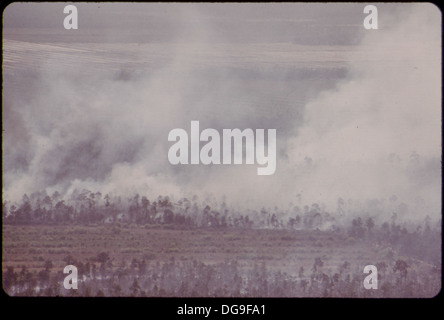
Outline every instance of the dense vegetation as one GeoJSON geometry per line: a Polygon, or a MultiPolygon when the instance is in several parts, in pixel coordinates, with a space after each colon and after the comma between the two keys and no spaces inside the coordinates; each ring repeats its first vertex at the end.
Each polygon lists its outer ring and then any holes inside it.
{"type": "MultiPolygon", "coordinates": [[[[439,291],[441,284],[441,222],[432,222],[428,216],[421,222],[401,221],[394,212],[389,221],[381,221],[367,213],[362,214],[342,212],[343,199],[338,199],[338,212],[328,213],[317,204],[300,208],[295,205],[284,211],[277,208],[237,212],[223,203],[210,205],[210,200],[199,205],[197,197],[173,202],[166,196],[150,201],[147,197],[138,195],[126,200],[84,190],[65,200],[56,192],[51,196],[41,193],[24,196],[20,205],[3,201],[3,235],[17,234],[17,239],[4,239],[3,256],[28,245],[31,239],[20,240],[20,232],[25,233],[32,229],[7,229],[12,228],[34,228],[36,234],[51,234],[50,239],[59,243],[69,233],[86,233],[96,230],[98,234],[110,233],[106,241],[114,241],[127,235],[155,230],[158,243],[150,254],[144,254],[129,242],[126,255],[117,256],[118,247],[111,247],[111,252],[98,244],[87,258],[79,254],[87,241],[67,245],[72,250],[41,249],[43,241],[35,236],[33,245],[40,245],[39,249],[30,248],[27,253],[35,256],[38,266],[33,263],[3,264],[3,288],[11,295],[42,296],[69,295],[92,296],[252,296],[275,297],[311,296],[356,297],[431,297],[439,291]],[[378,260],[356,260],[351,254],[349,260],[339,262],[318,250],[319,247],[327,251],[342,248],[350,251],[355,247],[365,252],[375,251],[378,260]],[[297,268],[284,268],[290,254],[285,253],[280,267],[270,263],[291,246],[310,249],[308,258],[297,268]],[[65,290],[62,285],[65,275],[58,266],[73,264],[78,268],[80,280],[79,290],[65,290]],[[362,266],[371,263],[378,267],[379,290],[364,290],[362,266]],[[168,238],[158,237],[169,230],[181,232],[181,236],[192,240],[182,247],[163,248],[160,242],[168,242],[168,238]],[[194,252],[221,255],[226,251],[224,260],[205,261],[194,252]],[[244,258],[230,250],[230,246],[238,247],[247,242],[246,251],[249,256],[244,258]],[[269,245],[271,254],[257,258],[259,248],[269,245]],[[201,233],[206,235],[200,244],[193,238],[201,233]],[[211,242],[226,243],[226,247],[210,247],[211,242]],[[53,260],[56,253],[63,257],[63,262],[53,260]],[[200,248],[188,252],[185,246],[200,248]],[[161,255],[168,250],[171,255],[161,255]],[[309,238],[307,242],[298,239],[309,238]],[[185,253],[179,258],[179,251],[185,253]]],[[[130,240],[154,241],[143,236],[133,236],[130,240]]],[[[171,241],[177,241],[174,234],[169,234],[171,241]]]]}
{"type": "Polygon", "coordinates": [[[363,276],[357,273],[350,275],[350,263],[346,261],[332,274],[328,274],[322,269],[323,263],[322,258],[316,258],[310,271],[301,267],[297,275],[291,275],[285,272],[267,270],[265,263],[257,264],[245,271],[240,270],[236,261],[209,265],[195,260],[186,262],[172,260],[167,262],[150,264],[143,260],[133,259],[130,263],[123,262],[114,269],[107,253],[100,253],[96,258],[96,263],[82,264],[67,255],[66,263],[77,265],[82,278],[78,290],[65,290],[61,284],[66,275],[61,272],[50,276],[52,264],[49,260],[44,263],[44,268],[36,276],[23,267],[18,272],[9,267],[4,273],[4,289],[11,294],[27,296],[85,296],[180,297],[432,297],[440,291],[440,269],[434,268],[432,273],[426,273],[410,275],[409,265],[404,260],[397,260],[390,266],[383,261],[376,265],[382,273],[379,290],[365,290],[362,284],[363,276]]]}

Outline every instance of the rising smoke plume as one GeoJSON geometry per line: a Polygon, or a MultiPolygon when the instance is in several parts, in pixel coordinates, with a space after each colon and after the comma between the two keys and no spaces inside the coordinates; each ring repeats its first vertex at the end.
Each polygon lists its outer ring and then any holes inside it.
{"type": "MultiPolygon", "coordinates": [[[[320,30],[340,25],[333,13],[339,14],[340,10],[323,10],[320,18],[306,5],[311,21],[288,17],[289,4],[274,5],[269,17],[266,10],[239,6],[240,10],[222,5],[154,5],[150,11],[151,25],[137,25],[137,19],[127,19],[131,32],[114,28],[112,32],[106,33],[106,19],[94,22],[104,44],[84,45],[88,32],[84,31],[85,41],[49,43],[55,47],[39,55],[46,48],[38,43],[13,40],[18,33],[6,23],[4,33],[3,140],[3,198],[17,202],[23,194],[45,190],[49,193],[59,190],[69,196],[76,188],[122,195],[143,194],[155,199],[158,195],[170,195],[175,199],[196,194],[203,198],[209,196],[242,207],[254,208],[319,203],[334,211],[339,197],[364,207],[369,199],[395,199],[408,205],[410,216],[439,215],[441,204],[441,19],[439,10],[431,4],[401,5],[380,10],[380,30],[362,32],[362,6],[355,5],[342,17],[354,23],[350,44],[343,46],[315,42],[320,30]],[[256,176],[256,165],[173,166],[168,161],[168,132],[175,127],[189,130],[191,120],[199,120],[202,128],[277,129],[277,169],[273,176],[256,176]],[[336,61],[344,71],[322,79],[322,71],[335,69],[316,64],[329,49],[341,54],[336,61]],[[296,72],[290,77],[283,70],[297,70],[305,67],[320,71],[310,78],[296,72]],[[311,40],[310,46],[293,43],[292,33],[311,40]],[[325,23],[325,28],[291,30],[296,26],[317,26],[316,18],[325,23]],[[272,29],[259,35],[255,27],[266,24],[272,29]],[[141,42],[137,30],[156,40],[141,42]],[[277,44],[270,40],[283,34],[288,36],[277,44]],[[32,66],[32,70],[18,68],[25,62],[32,66]],[[125,43],[115,48],[124,37],[125,43]],[[109,49],[116,53],[111,59],[109,49]]],[[[20,11],[20,7],[7,7],[4,20],[20,11]]],[[[119,14],[138,16],[130,5],[119,5],[127,8],[119,14]]],[[[50,38],[42,38],[47,46],[50,38]]]]}

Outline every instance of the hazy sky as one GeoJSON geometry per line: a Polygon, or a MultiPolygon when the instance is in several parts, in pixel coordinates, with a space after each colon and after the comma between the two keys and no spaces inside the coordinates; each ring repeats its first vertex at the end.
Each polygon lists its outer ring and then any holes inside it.
{"type": "MultiPolygon", "coordinates": [[[[95,34],[95,41],[128,41],[128,37],[139,40],[141,35],[149,39],[178,40],[185,35],[208,41],[222,41],[226,39],[242,41],[264,40],[269,42],[282,41],[291,41],[298,36],[306,39],[314,39],[318,44],[324,37],[348,39],[361,30],[363,15],[363,4],[332,4],[282,3],[278,4],[212,3],[83,3],[76,4],[79,17],[79,28],[76,33],[68,32],[62,28],[64,15],[63,9],[67,3],[12,3],[4,10],[4,25],[6,34],[16,33],[19,27],[21,31],[32,32],[39,35],[39,40],[46,41],[61,40],[54,35],[62,35],[71,41],[83,41],[87,35],[95,34]],[[201,28],[211,28],[212,38],[202,39],[201,28]],[[46,37],[41,37],[42,29],[51,29],[46,31],[46,37]],[[339,30],[340,34],[334,34],[339,30]]],[[[392,4],[380,4],[380,17],[384,18],[400,9],[392,4]]],[[[392,20],[382,19],[381,24],[386,27],[390,26],[392,20]]]]}
{"type": "MultiPolygon", "coordinates": [[[[217,3],[80,3],[75,3],[82,21],[82,26],[86,28],[99,27],[107,29],[117,26],[127,29],[142,26],[152,19],[162,19],[170,23],[181,24],[189,11],[198,11],[203,19],[208,19],[212,22],[220,20],[247,20],[251,21],[258,20],[297,20],[301,19],[318,23],[332,23],[337,24],[342,22],[358,24],[362,21],[360,16],[354,14],[362,11],[362,4],[337,4],[279,3],[275,4],[233,3],[227,4],[217,3]],[[121,19],[115,22],[115,18],[121,19]]],[[[68,3],[16,3],[9,4],[4,13],[4,22],[6,27],[29,27],[33,28],[44,27],[56,27],[61,26],[60,19],[63,15],[63,9],[68,3]]],[[[392,10],[396,7],[384,4],[385,10],[392,10]]]]}
{"type": "Polygon", "coordinates": [[[79,4],[79,30],[63,30],[63,4],[32,3],[13,3],[4,10],[3,167],[3,192],[6,199],[20,199],[21,195],[45,189],[49,192],[60,190],[68,195],[76,188],[119,194],[141,193],[153,198],[166,193],[175,197],[212,194],[219,199],[225,197],[231,203],[249,207],[321,203],[334,210],[338,197],[364,204],[369,199],[397,199],[408,204],[412,215],[427,207],[421,214],[439,215],[441,204],[441,18],[439,10],[431,4],[406,4],[378,5],[380,30],[364,30],[363,25],[363,4],[216,4],[79,4]],[[172,166],[167,159],[169,130],[179,127],[189,130],[190,120],[199,120],[202,128],[276,128],[278,140],[277,168],[274,176],[256,176],[256,165],[224,166],[172,166]]]}

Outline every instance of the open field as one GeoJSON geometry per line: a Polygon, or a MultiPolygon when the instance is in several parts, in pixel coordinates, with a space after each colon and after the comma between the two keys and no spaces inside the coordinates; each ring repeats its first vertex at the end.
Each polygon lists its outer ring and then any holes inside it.
{"type": "Polygon", "coordinates": [[[368,246],[352,238],[326,231],[255,230],[251,229],[242,230],[230,229],[170,229],[163,227],[146,227],[134,225],[112,226],[18,226],[4,225],[3,230],[3,272],[9,266],[16,268],[24,265],[31,271],[42,271],[45,260],[53,261],[54,270],[62,270],[66,264],[63,259],[70,254],[75,260],[85,263],[96,258],[99,253],[108,252],[115,266],[123,260],[130,261],[134,258],[157,262],[168,261],[173,258],[182,261],[195,260],[210,264],[236,259],[241,267],[252,267],[254,263],[266,263],[267,267],[296,275],[300,267],[310,270],[316,257],[324,259],[324,271],[336,272],[340,265],[347,261],[353,266],[362,266],[384,260],[387,250],[370,245],[368,246]]]}
{"type": "Polygon", "coordinates": [[[329,231],[307,230],[236,229],[228,228],[213,229],[207,228],[185,229],[172,225],[117,225],[91,226],[23,226],[3,225],[3,289],[11,295],[20,295],[141,296],[250,296],[293,297],[316,296],[369,297],[430,297],[440,290],[439,268],[410,256],[401,256],[389,246],[382,246],[329,231]],[[62,285],[64,276],[63,269],[68,263],[79,267],[80,290],[64,290],[62,285]],[[380,290],[363,290],[364,269],[365,265],[375,265],[379,268],[378,281],[380,290]],[[408,267],[407,272],[401,270],[403,265],[408,267]]]}

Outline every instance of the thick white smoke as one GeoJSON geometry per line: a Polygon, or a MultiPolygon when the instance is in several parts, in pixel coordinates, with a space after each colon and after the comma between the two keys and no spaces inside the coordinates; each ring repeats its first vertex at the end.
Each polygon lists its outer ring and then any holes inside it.
{"type": "MultiPolygon", "coordinates": [[[[148,71],[132,72],[119,78],[113,70],[97,68],[93,73],[88,62],[68,69],[66,62],[57,54],[49,55],[39,70],[38,87],[29,101],[20,101],[10,92],[3,120],[7,130],[4,135],[4,158],[9,164],[3,168],[3,193],[5,199],[18,200],[24,194],[46,189],[48,193],[59,190],[69,195],[75,188],[121,195],[143,194],[153,198],[163,194],[177,198],[196,194],[202,197],[210,195],[241,207],[255,208],[320,203],[335,211],[338,197],[364,203],[368,199],[387,199],[395,195],[409,206],[411,214],[439,214],[441,202],[441,82],[440,11],[431,5],[409,5],[407,10],[398,10],[393,17],[386,15],[380,22],[380,29],[368,31],[358,46],[349,47],[344,59],[348,60],[348,77],[339,79],[332,89],[320,92],[292,114],[279,114],[271,101],[265,112],[256,105],[263,92],[279,85],[265,82],[248,89],[254,78],[244,79],[232,75],[228,68],[213,74],[204,67],[238,66],[239,61],[219,51],[225,46],[216,45],[213,38],[218,36],[209,18],[201,15],[198,6],[184,6],[179,17],[188,26],[179,32],[174,42],[158,46],[163,63],[148,71]],[[173,166],[168,161],[168,132],[176,127],[189,130],[191,120],[199,120],[202,128],[277,128],[277,169],[273,176],[257,176],[256,165],[173,166]],[[417,204],[427,203],[427,212],[415,212],[417,204]],[[25,165],[10,164],[24,153],[25,165]],[[15,140],[20,134],[22,147],[15,147],[15,140]],[[13,130],[13,124],[24,126],[23,130],[13,130]]],[[[145,59],[144,47],[152,50],[158,44],[127,45],[125,54],[117,59],[145,59]]],[[[286,84],[282,84],[289,93],[297,83],[286,84]]],[[[240,57],[239,48],[233,46],[233,56],[240,57]]],[[[73,44],[70,49],[78,49],[80,59],[84,47],[78,48],[73,44]]]]}
{"type": "MultiPolygon", "coordinates": [[[[304,195],[312,199],[318,198],[331,203],[339,196],[354,199],[381,199],[396,195],[399,200],[412,205],[425,202],[439,215],[441,204],[441,56],[440,11],[432,5],[418,5],[392,19],[392,26],[368,32],[356,52],[351,52],[351,62],[352,78],[339,82],[335,89],[324,93],[306,105],[305,124],[299,131],[299,135],[290,139],[289,146],[290,161],[294,163],[298,184],[304,195]]],[[[425,213],[416,211],[414,205],[410,213],[420,215],[425,213]]]]}

